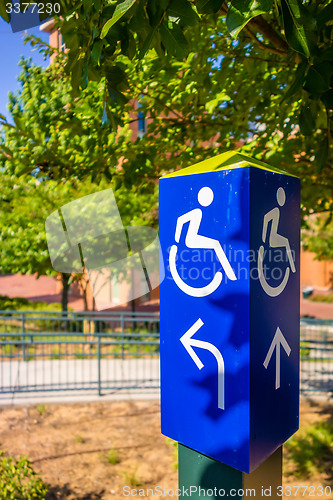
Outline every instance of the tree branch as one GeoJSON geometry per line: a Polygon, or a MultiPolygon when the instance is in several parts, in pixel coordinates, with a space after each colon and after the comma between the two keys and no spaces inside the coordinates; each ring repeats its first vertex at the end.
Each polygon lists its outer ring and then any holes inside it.
{"type": "MultiPolygon", "coordinates": [[[[266,51],[267,52],[285,57],[288,55],[288,52],[281,51],[281,50],[274,47],[269,46],[260,41],[250,29],[247,25],[246,27],[245,25],[244,30],[250,37],[261,49],[266,51]]],[[[248,23],[251,24],[251,23],[252,22],[248,23]]]]}
{"type": "MultiPolygon", "coordinates": [[[[288,45],[285,41],[265,19],[261,15],[256,17],[249,21],[247,25],[244,29],[260,48],[268,52],[285,57],[288,55],[289,49],[288,45]],[[257,32],[261,33],[267,41],[269,41],[274,47],[269,46],[259,40],[255,35],[250,29],[250,27],[254,29],[256,33],[257,32]]],[[[220,13],[227,14],[228,10],[228,6],[224,3],[220,9],[220,13]]]]}
{"type": "MultiPolygon", "coordinates": [[[[289,48],[286,42],[262,16],[257,16],[247,24],[252,27],[258,32],[260,32],[264,37],[266,39],[274,46],[277,52],[272,52],[284,56],[288,56],[289,48]]],[[[268,50],[271,47],[266,46],[268,50]]]]}

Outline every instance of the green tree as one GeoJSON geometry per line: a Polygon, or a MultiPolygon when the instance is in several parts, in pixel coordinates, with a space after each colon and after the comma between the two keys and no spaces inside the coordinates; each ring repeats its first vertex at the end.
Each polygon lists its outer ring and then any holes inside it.
{"type": "MultiPolygon", "coordinates": [[[[327,110],[321,100],[311,99],[302,87],[296,88],[294,84],[299,69],[289,67],[289,63],[276,54],[263,53],[262,48],[245,35],[236,42],[228,34],[223,18],[218,18],[213,25],[209,19],[193,26],[188,36],[191,46],[196,50],[182,61],[166,56],[161,64],[161,56],[152,50],[141,60],[127,64],[125,55],[118,55],[118,63],[123,63],[129,88],[125,93],[130,98],[127,103],[112,101],[112,107],[105,103],[105,81],[90,82],[79,98],[73,98],[69,91],[70,84],[61,65],[45,72],[38,93],[48,101],[52,98],[48,77],[59,83],[59,76],[67,90],[66,96],[68,112],[44,117],[48,128],[51,121],[54,134],[46,134],[47,142],[38,134],[36,140],[40,140],[41,162],[48,154],[53,160],[63,153],[59,144],[72,153],[56,164],[44,162],[39,171],[56,178],[67,178],[73,174],[81,179],[90,176],[94,179],[109,176],[126,197],[131,190],[141,195],[140,204],[145,198],[156,203],[156,182],[163,172],[188,165],[242,144],[243,151],[269,163],[300,176],[302,180],[302,199],[304,216],[311,211],[332,211],[332,150],[328,145],[327,110]],[[139,140],[131,140],[130,128],[138,119],[135,102],[139,103],[140,111],[147,121],[147,133],[139,140]],[[96,162],[87,154],[87,145],[91,145],[96,162]],[[294,94],[289,96],[285,89],[294,90],[294,94]]],[[[147,210],[147,202],[142,213],[148,224],[156,221],[157,208],[147,210]]],[[[15,170],[16,174],[32,170],[36,163],[36,154],[26,170],[18,156],[15,170]]],[[[13,132],[22,135],[18,120],[13,132]]],[[[37,105],[39,115],[40,101],[37,105]]]]}
{"type": "Polygon", "coordinates": [[[307,220],[307,229],[304,230],[302,239],[304,248],[316,254],[316,259],[322,261],[333,260],[333,228],[331,222],[331,215],[327,213],[309,217],[307,220]]]}
{"type": "MultiPolygon", "coordinates": [[[[1,272],[16,273],[57,274],[51,265],[48,251],[44,226],[46,218],[54,211],[70,201],[98,191],[113,187],[124,225],[154,225],[157,216],[151,210],[156,196],[154,183],[139,182],[139,187],[128,182],[122,173],[121,158],[130,134],[127,125],[118,135],[117,140],[107,124],[98,119],[98,111],[103,108],[103,100],[99,91],[100,84],[91,84],[80,101],[71,96],[68,78],[62,73],[61,64],[42,69],[22,60],[22,72],[19,79],[20,89],[9,97],[9,109],[13,125],[4,121],[0,143],[1,157],[2,204],[0,204],[1,272]],[[118,177],[110,178],[116,172],[120,173],[118,177]]],[[[69,286],[73,279],[78,280],[83,291],[87,290],[83,274],[62,273],[63,291],[63,309],[67,310],[67,298],[69,286]]]]}
{"type": "MultiPolygon", "coordinates": [[[[222,25],[221,36],[225,37],[229,35],[238,41],[230,46],[231,53],[238,42],[248,39],[260,49],[261,55],[274,54],[279,60],[287,63],[286,74],[294,74],[297,67],[293,84],[284,94],[290,97],[298,88],[303,88],[309,100],[323,103],[327,111],[327,128],[330,127],[333,94],[331,78],[333,72],[332,27],[333,2],[321,0],[310,1],[304,0],[232,0],[228,2],[221,0],[124,0],[120,1],[92,0],[79,1],[74,5],[68,0],[59,0],[62,9],[57,21],[70,54],[66,68],[71,77],[74,93],[79,96],[80,88],[85,89],[89,80],[105,81],[105,102],[115,100],[126,103],[124,91],[128,86],[126,69],[133,64],[137,65],[150,48],[158,54],[161,68],[169,57],[182,61],[191,54],[198,53],[197,44],[192,45],[192,29],[201,23],[207,23],[214,29],[222,25]]],[[[314,113],[306,101],[300,120],[304,127],[313,130],[314,113]]],[[[6,12],[6,0],[0,0],[0,15],[9,22],[10,14],[6,12]]],[[[327,139],[322,148],[323,157],[327,149],[327,139]]]]}
{"type": "MultiPolygon", "coordinates": [[[[68,183],[63,185],[55,185],[54,180],[47,183],[39,181],[33,177],[17,179],[1,173],[1,180],[2,190],[0,208],[0,273],[38,274],[36,276],[47,275],[55,276],[59,274],[52,268],[48,251],[44,226],[46,217],[62,203],[69,201],[74,194],[72,186],[68,183]]],[[[62,272],[61,277],[63,287],[62,298],[62,309],[67,312],[68,292],[71,281],[71,274],[62,272]]]]}

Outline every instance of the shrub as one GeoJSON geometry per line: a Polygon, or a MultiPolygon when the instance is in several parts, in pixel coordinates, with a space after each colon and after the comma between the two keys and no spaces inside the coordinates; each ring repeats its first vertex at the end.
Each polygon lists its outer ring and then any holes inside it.
{"type": "Polygon", "coordinates": [[[108,454],[107,459],[109,463],[114,465],[120,463],[120,459],[118,451],[115,448],[111,448],[108,454]]]}
{"type": "Polygon", "coordinates": [[[326,295],[321,294],[317,294],[310,297],[309,296],[309,300],[315,302],[319,302],[332,303],[333,301],[333,294],[324,294],[326,295]]]}
{"type": "Polygon", "coordinates": [[[50,304],[43,302],[32,302],[25,298],[19,297],[12,298],[5,296],[0,295],[0,310],[12,310],[23,311],[27,310],[36,311],[61,311],[61,305],[57,303],[50,304]]]}
{"type": "Polygon", "coordinates": [[[31,466],[30,461],[25,457],[14,458],[6,455],[4,451],[0,451],[0,500],[44,500],[47,492],[47,486],[35,472],[31,466]]]}
{"type": "Polygon", "coordinates": [[[321,472],[331,472],[333,469],[333,451],[332,447],[333,437],[333,424],[329,421],[327,422],[323,421],[318,423],[309,425],[305,427],[301,430],[287,442],[285,446],[287,451],[287,455],[292,459],[296,467],[292,473],[297,477],[301,477],[308,478],[316,475],[321,472]]]}

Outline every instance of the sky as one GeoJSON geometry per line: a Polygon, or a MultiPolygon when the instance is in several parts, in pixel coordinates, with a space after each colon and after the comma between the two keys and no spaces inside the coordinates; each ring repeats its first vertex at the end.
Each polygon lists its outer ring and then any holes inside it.
{"type": "MultiPolygon", "coordinates": [[[[26,58],[31,57],[33,62],[38,65],[46,66],[48,62],[43,60],[43,56],[38,51],[33,49],[29,44],[24,45],[24,32],[12,33],[11,26],[0,18],[0,113],[9,118],[7,109],[8,91],[14,91],[19,87],[16,79],[20,72],[20,67],[17,65],[22,55],[26,58]]],[[[41,32],[38,27],[27,30],[27,34],[32,34],[48,42],[48,33],[41,32]]]]}

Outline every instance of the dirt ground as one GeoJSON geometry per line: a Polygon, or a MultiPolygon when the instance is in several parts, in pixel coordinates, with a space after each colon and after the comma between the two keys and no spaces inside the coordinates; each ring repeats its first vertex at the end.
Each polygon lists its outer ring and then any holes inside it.
{"type": "MultiPolygon", "coordinates": [[[[3,408],[0,412],[0,448],[15,456],[27,454],[35,469],[50,487],[46,499],[64,499],[68,500],[123,499],[123,489],[126,485],[128,490],[160,486],[167,489],[177,489],[177,470],[175,466],[175,448],[160,432],[160,410],[158,402],[149,402],[105,402],[37,405],[38,406],[3,408]]],[[[323,405],[302,404],[301,425],[314,422],[328,415],[328,411],[323,405]]],[[[331,484],[324,473],[319,477],[308,480],[296,480],[291,476],[285,476],[284,485],[303,485],[314,486],[331,484]]],[[[292,498],[306,498],[308,494],[304,496],[291,494],[292,498]]],[[[290,471],[293,465],[286,463],[285,468],[290,471]]],[[[332,495],[321,498],[333,498],[332,495]]]]}

